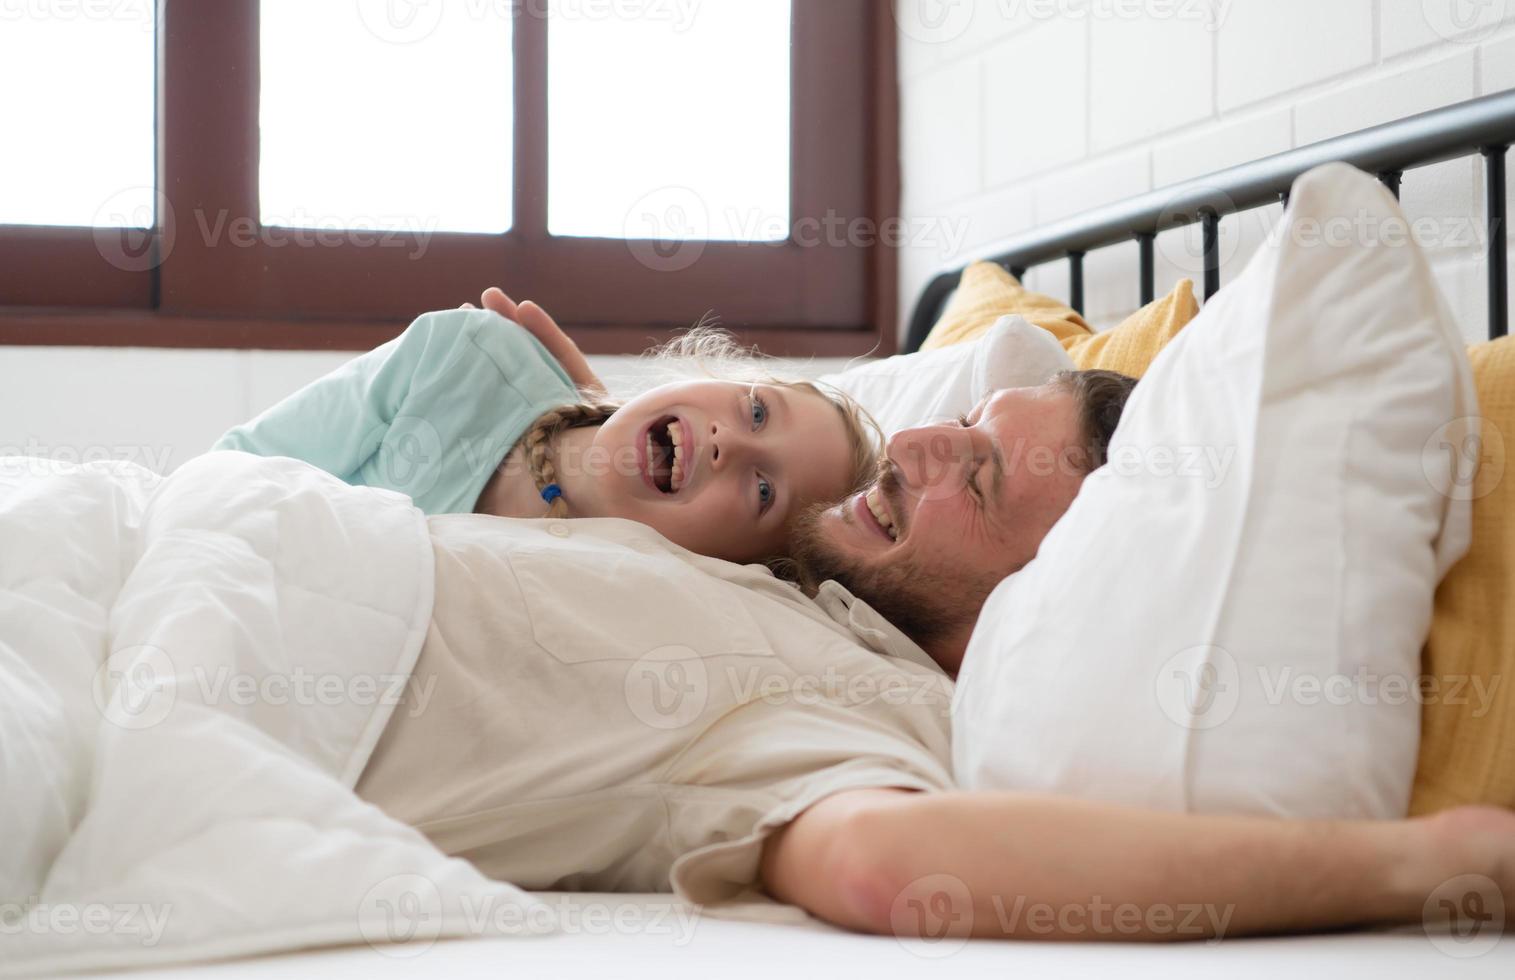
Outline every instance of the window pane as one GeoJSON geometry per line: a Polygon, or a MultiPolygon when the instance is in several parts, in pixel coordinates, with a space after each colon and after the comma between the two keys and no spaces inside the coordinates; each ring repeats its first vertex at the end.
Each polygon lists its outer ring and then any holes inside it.
{"type": "Polygon", "coordinates": [[[504,232],[512,219],[512,61],[510,4],[449,0],[415,3],[386,0],[262,0],[261,11],[262,47],[260,201],[263,224],[308,228],[372,228],[423,231],[504,232]]]}
{"type": "Polygon", "coordinates": [[[590,4],[580,0],[554,0],[549,9],[549,231],[557,235],[646,239],[784,240],[789,236],[791,7],[789,0],[705,0],[699,3],[590,4]]]}
{"type": "Polygon", "coordinates": [[[128,1],[108,4],[0,4],[0,165],[0,223],[149,228],[154,222],[154,93],[155,73],[153,3],[128,1]]]}

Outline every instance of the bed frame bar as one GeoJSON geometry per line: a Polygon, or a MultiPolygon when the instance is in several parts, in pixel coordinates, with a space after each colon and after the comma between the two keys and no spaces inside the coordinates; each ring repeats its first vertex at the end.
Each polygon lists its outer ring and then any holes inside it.
{"type": "MultiPolygon", "coordinates": [[[[1375,175],[1398,197],[1402,174],[1407,170],[1477,153],[1485,157],[1489,330],[1491,339],[1507,335],[1509,310],[1506,216],[1506,155],[1515,137],[1515,90],[1467,101],[1273,155],[1067,218],[1001,243],[983,259],[1001,264],[1020,279],[1030,267],[1063,259],[1070,264],[1070,305],[1081,312],[1084,307],[1084,256],[1092,250],[1134,240],[1140,248],[1140,302],[1149,304],[1155,296],[1154,242],[1156,233],[1196,223],[1202,224],[1204,296],[1208,299],[1220,288],[1219,227],[1221,216],[1286,201],[1293,182],[1309,169],[1338,160],[1375,175]]],[[[918,351],[959,280],[964,263],[934,276],[920,295],[909,324],[904,351],[918,351]]]]}

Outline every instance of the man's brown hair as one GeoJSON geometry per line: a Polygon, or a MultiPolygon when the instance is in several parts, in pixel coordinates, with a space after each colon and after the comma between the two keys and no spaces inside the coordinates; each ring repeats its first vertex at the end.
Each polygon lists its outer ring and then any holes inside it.
{"type": "Polygon", "coordinates": [[[1087,471],[1091,472],[1105,464],[1111,439],[1120,421],[1126,404],[1137,383],[1136,379],[1113,371],[1097,369],[1077,371],[1064,371],[1054,376],[1049,383],[1073,395],[1079,406],[1080,446],[1087,471]]]}

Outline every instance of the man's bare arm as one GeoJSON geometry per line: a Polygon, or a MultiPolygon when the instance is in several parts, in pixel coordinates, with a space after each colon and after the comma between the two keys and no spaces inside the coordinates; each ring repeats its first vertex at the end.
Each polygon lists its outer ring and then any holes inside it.
{"type": "MultiPolygon", "coordinates": [[[[762,865],[768,891],[838,925],[866,932],[1041,939],[1165,940],[1326,929],[1361,925],[1418,922],[1432,893],[1458,874],[1488,875],[1504,892],[1505,915],[1515,914],[1515,812],[1472,807],[1421,820],[1323,822],[1172,814],[1068,799],[1001,793],[914,793],[897,789],[842,792],[813,806],[767,843],[762,865]]],[[[1487,895],[1470,907],[1491,908],[1499,900],[1487,895]]]]}

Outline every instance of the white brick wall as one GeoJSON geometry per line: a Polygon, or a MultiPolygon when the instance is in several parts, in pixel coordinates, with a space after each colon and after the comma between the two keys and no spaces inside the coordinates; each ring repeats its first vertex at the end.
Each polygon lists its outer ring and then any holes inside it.
{"type": "Polygon", "coordinates": [[[1096,151],[1143,141],[1151,131],[1172,129],[1208,118],[1212,114],[1215,58],[1211,29],[1203,19],[1159,20],[1147,18],[1103,18],[1089,21],[1090,106],[1089,125],[1091,148],[1096,151]],[[1154,65],[1162,65],[1162,71],[1151,70],[1154,65]]]}
{"type": "MultiPolygon", "coordinates": [[[[1026,229],[1073,213],[1269,154],[1482,94],[1515,88],[1515,0],[893,0],[901,41],[905,218],[932,233],[902,255],[900,293],[904,317],[932,272],[1026,229]]],[[[1412,171],[1404,180],[1403,202],[1410,219],[1427,219],[1426,246],[1438,279],[1470,340],[1486,332],[1481,234],[1483,162],[1472,158],[1412,171]]],[[[1137,305],[1135,246],[1121,246],[1087,257],[1087,313],[1099,324],[1115,322],[1137,305]]],[[[1225,219],[1222,226],[1223,279],[1248,259],[1281,213],[1275,207],[1225,219]]],[[[1159,289],[1183,275],[1199,278],[1197,252],[1178,231],[1159,238],[1159,289]]],[[[1053,263],[1029,274],[1032,287],[1066,296],[1066,264],[1053,263]]]]}
{"type": "Polygon", "coordinates": [[[1218,23],[1216,108],[1225,112],[1315,83],[1347,74],[1373,64],[1375,47],[1373,23],[1374,0],[1236,0],[1226,11],[1216,6],[1218,23]]]}
{"type": "MultiPolygon", "coordinates": [[[[1088,151],[1086,136],[1089,101],[1086,25],[1069,21],[1052,21],[1031,32],[1020,33],[969,59],[968,64],[981,60],[985,64],[983,110],[985,162],[984,179],[992,187],[1084,158],[1088,151]],[[1026,139],[1028,133],[1037,133],[1036,139],[1026,139]]],[[[971,100],[969,93],[959,91],[955,97],[965,103],[971,100]]],[[[938,71],[959,71],[959,64],[949,64],[938,71]]],[[[929,85],[930,73],[920,81],[929,85]]]]}

